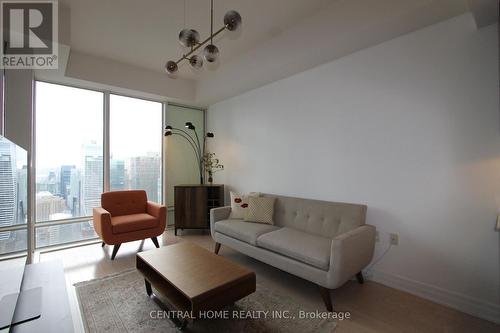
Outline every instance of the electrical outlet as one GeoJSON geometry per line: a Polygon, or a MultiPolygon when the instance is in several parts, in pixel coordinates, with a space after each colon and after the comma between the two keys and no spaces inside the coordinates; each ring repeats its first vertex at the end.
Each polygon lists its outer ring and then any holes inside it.
{"type": "Polygon", "coordinates": [[[376,231],[376,236],[375,234],[376,238],[376,242],[380,242],[380,240],[379,231],[376,231]]]}
{"type": "Polygon", "coordinates": [[[392,245],[396,245],[396,247],[399,243],[399,235],[395,233],[390,233],[390,244],[392,245]]]}

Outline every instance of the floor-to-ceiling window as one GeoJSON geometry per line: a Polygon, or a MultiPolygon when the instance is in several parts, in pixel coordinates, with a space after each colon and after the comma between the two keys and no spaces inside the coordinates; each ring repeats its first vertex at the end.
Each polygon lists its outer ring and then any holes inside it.
{"type": "Polygon", "coordinates": [[[163,124],[163,103],[102,92],[37,81],[35,87],[35,122],[36,126],[35,149],[36,172],[35,201],[34,207],[36,247],[43,247],[96,238],[92,222],[92,209],[100,205],[100,195],[104,190],[143,189],[147,191],[149,201],[162,202],[162,156],[163,124]]]}
{"type": "MultiPolygon", "coordinates": [[[[92,208],[100,206],[100,196],[103,190],[103,99],[103,92],[94,91],[36,81],[36,138],[35,142],[36,152],[36,175],[35,222],[41,223],[92,216],[92,208]]],[[[36,226],[36,246],[40,247],[96,237],[91,221],[87,220],[74,223],[45,226],[36,226]]]]}
{"type": "Polygon", "coordinates": [[[110,190],[137,189],[142,189],[147,191],[148,200],[155,202],[162,202],[162,107],[161,103],[111,94],[110,99],[110,119],[109,123],[110,135],[110,190]]]}
{"type": "Polygon", "coordinates": [[[3,200],[0,206],[0,259],[5,254],[40,248],[97,238],[92,223],[92,208],[100,205],[100,195],[105,190],[145,189],[150,200],[169,204],[169,224],[173,223],[173,186],[180,183],[197,183],[199,178],[195,156],[189,144],[177,136],[163,137],[163,129],[166,122],[173,127],[182,128],[187,120],[195,124],[199,138],[204,136],[204,114],[203,110],[118,95],[108,92],[35,81],[35,133],[32,160],[35,164],[34,177],[31,188],[29,187],[27,152],[7,145],[7,141],[0,143],[0,173],[5,176],[0,183],[0,197],[8,196],[10,201],[3,200]],[[34,244],[28,241],[27,230],[34,228],[34,244]],[[163,194],[164,184],[167,195],[163,194]]]}

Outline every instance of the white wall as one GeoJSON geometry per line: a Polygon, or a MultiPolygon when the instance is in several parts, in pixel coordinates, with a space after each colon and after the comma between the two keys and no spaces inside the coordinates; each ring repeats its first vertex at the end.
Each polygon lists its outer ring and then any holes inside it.
{"type": "Polygon", "coordinates": [[[400,234],[400,245],[392,248],[374,269],[374,279],[421,295],[491,320],[499,320],[500,237],[493,227],[500,204],[500,146],[498,88],[498,43],[496,25],[476,30],[472,16],[467,14],[401,37],[212,105],[208,112],[208,130],[216,133],[211,148],[222,160],[226,170],[216,175],[217,181],[239,191],[258,191],[327,200],[366,203],[369,207],[367,221],[381,231],[381,242],[377,244],[377,254],[388,246],[388,232],[400,234]]]}

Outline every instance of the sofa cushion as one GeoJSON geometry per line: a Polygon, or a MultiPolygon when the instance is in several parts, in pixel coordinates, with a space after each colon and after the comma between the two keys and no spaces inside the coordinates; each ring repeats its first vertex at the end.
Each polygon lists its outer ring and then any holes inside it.
{"type": "Polygon", "coordinates": [[[277,230],[280,228],[272,225],[259,223],[245,222],[241,220],[235,219],[231,219],[227,220],[222,220],[215,223],[215,231],[237,239],[244,242],[257,246],[257,238],[263,234],[277,230]]]}
{"type": "Polygon", "coordinates": [[[245,213],[248,208],[248,197],[259,197],[261,192],[251,192],[247,194],[240,194],[230,191],[231,205],[231,210],[229,218],[232,219],[242,219],[245,217],[245,213]]]}
{"type": "Polygon", "coordinates": [[[245,216],[244,221],[251,222],[264,223],[273,225],[273,219],[275,198],[267,197],[248,197],[248,206],[245,216]]]}
{"type": "Polygon", "coordinates": [[[265,197],[276,197],[276,202],[274,208],[274,216],[273,220],[275,225],[283,227],[288,227],[322,237],[334,238],[338,235],[354,229],[365,224],[365,220],[367,207],[365,205],[307,199],[297,198],[267,194],[261,194],[265,197]]]}
{"type": "Polygon", "coordinates": [[[324,270],[328,270],[330,259],[331,245],[332,239],[314,235],[298,230],[286,227],[281,228],[281,229],[264,234],[257,238],[257,244],[258,246],[286,256],[324,270]]]}
{"type": "Polygon", "coordinates": [[[122,233],[126,233],[135,231],[140,230],[153,228],[157,227],[159,222],[158,219],[148,214],[142,213],[140,214],[136,214],[117,216],[111,218],[112,229],[114,234],[122,233]]]}

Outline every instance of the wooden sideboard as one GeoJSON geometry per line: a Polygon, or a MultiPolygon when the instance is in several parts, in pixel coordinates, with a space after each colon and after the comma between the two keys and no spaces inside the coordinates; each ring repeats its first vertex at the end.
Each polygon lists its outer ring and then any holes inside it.
{"type": "Polygon", "coordinates": [[[210,213],[210,209],[223,206],[224,204],[224,185],[178,185],[174,187],[175,227],[175,235],[177,235],[177,229],[210,229],[210,221],[209,217],[210,213]]]}

